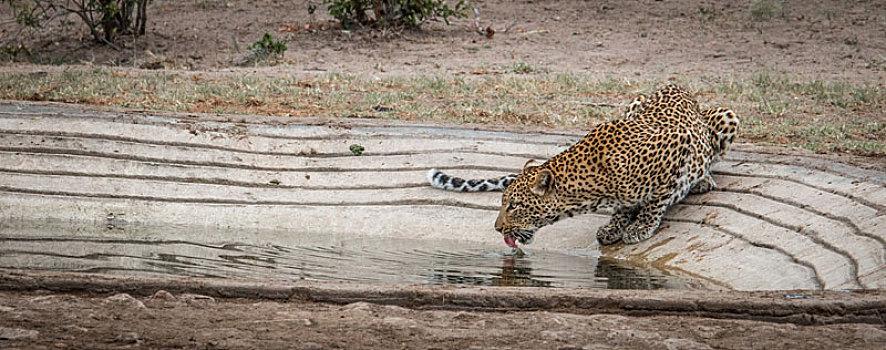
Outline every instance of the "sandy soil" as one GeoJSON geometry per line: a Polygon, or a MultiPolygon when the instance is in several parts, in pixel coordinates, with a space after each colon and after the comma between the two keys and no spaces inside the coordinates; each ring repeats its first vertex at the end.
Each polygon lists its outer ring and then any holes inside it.
{"type": "Polygon", "coordinates": [[[222,282],[207,280],[179,280],[164,284],[161,280],[74,275],[46,275],[33,277],[2,272],[3,289],[0,293],[0,348],[36,348],[95,349],[118,348],[263,349],[394,349],[612,349],[635,348],[662,349],[767,349],[786,348],[809,349],[881,349],[886,342],[886,330],[878,313],[886,309],[882,292],[850,293],[818,292],[707,293],[687,291],[613,291],[536,289],[536,294],[524,288],[383,287],[325,284],[255,284],[222,282]]]}
{"type": "MultiPolygon", "coordinates": [[[[473,17],[453,20],[450,26],[435,22],[427,24],[424,31],[341,30],[321,8],[313,19],[308,15],[306,1],[228,0],[224,1],[154,1],[149,8],[150,19],[147,36],[124,42],[122,51],[91,43],[87,32],[70,19],[55,22],[46,33],[25,38],[37,61],[163,68],[207,69],[227,68],[243,60],[248,46],[268,31],[289,41],[284,63],[273,71],[291,74],[331,71],[346,71],[366,73],[442,73],[489,69],[521,62],[552,71],[587,72],[616,77],[707,77],[715,79],[761,71],[783,72],[805,76],[882,83],[886,66],[886,3],[879,1],[822,1],[788,2],[773,20],[753,20],[748,4],[728,1],[559,1],[550,3],[533,1],[471,1],[480,13],[480,27],[493,27],[497,33],[490,39],[476,32],[473,17]]],[[[9,42],[14,29],[6,22],[0,41],[9,42]]],[[[7,18],[9,10],[3,5],[0,15],[7,18]]]]}
{"type": "Polygon", "coordinates": [[[581,315],[559,312],[538,311],[493,313],[454,311],[418,310],[360,302],[344,305],[303,302],[280,302],[240,299],[220,300],[194,295],[174,295],[161,292],[150,298],[134,298],[126,294],[86,296],[65,294],[20,293],[14,294],[2,292],[0,296],[0,348],[117,349],[122,348],[241,349],[467,349],[473,348],[556,349],[617,349],[626,348],[671,349],[750,348],[763,349],[787,348],[810,349],[879,349],[886,341],[886,332],[879,325],[849,324],[810,326],[755,321],[666,316],[636,317],[609,314],[581,315]]]}
{"type": "MultiPolygon", "coordinates": [[[[156,0],[149,7],[148,34],[140,38],[124,37],[116,49],[92,42],[86,30],[73,17],[52,22],[45,32],[20,36],[33,55],[19,60],[59,66],[34,65],[29,63],[0,63],[0,71],[24,71],[39,74],[76,66],[104,65],[139,70],[170,70],[197,80],[260,75],[306,79],[329,73],[347,72],[373,77],[422,75],[493,74],[513,72],[516,67],[534,72],[587,74],[594,78],[654,82],[672,79],[685,85],[727,86],[732,81],[749,81],[758,75],[798,82],[848,83],[881,88],[886,81],[886,3],[879,1],[826,1],[788,2],[769,19],[754,18],[748,2],[679,0],[675,1],[470,1],[479,12],[479,27],[496,29],[491,39],[477,32],[473,12],[469,18],[453,19],[450,26],[438,21],[425,24],[422,30],[385,30],[366,28],[345,31],[321,8],[313,18],[307,13],[307,1],[232,0],[176,1],[156,0]],[[282,60],[272,64],[242,65],[250,54],[247,48],[267,31],[286,41],[288,48],[282,60]]],[[[766,134],[744,133],[740,141],[796,146],[824,138],[840,144],[833,151],[872,155],[862,145],[881,138],[883,117],[876,106],[867,104],[848,115],[835,112],[825,105],[781,115],[762,113],[766,108],[741,110],[744,120],[764,119],[789,131],[766,134]],[[792,132],[797,125],[806,125],[811,118],[834,125],[871,125],[847,131],[843,140],[831,137],[826,127],[792,132]]],[[[282,115],[293,111],[284,104],[269,103],[261,106],[247,106],[237,113],[282,115]]],[[[0,45],[16,42],[14,22],[0,20],[0,45]]],[[[207,98],[208,103],[191,106],[190,111],[211,112],[229,103],[207,98]]],[[[329,111],[303,107],[299,115],[329,115],[329,111]]],[[[10,17],[8,6],[0,6],[0,19],[10,17]]],[[[120,103],[97,99],[90,103],[120,103]]],[[[519,118],[508,122],[526,122],[519,118]]]]}

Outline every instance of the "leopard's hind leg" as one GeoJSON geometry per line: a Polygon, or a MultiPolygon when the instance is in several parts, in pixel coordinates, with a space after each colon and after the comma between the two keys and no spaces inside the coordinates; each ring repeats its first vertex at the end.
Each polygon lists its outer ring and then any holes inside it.
{"type": "Polygon", "coordinates": [[[622,241],[627,244],[634,244],[648,239],[653,236],[659,227],[664,213],[669,207],[681,201],[690,192],[691,188],[689,184],[679,185],[666,189],[661,189],[637,206],[637,214],[633,221],[624,228],[622,237],[622,241]]]}
{"type": "Polygon", "coordinates": [[[713,147],[715,156],[719,157],[723,155],[731,144],[738,132],[740,124],[740,119],[732,110],[723,108],[713,108],[701,111],[701,115],[713,132],[712,148],[713,147]]]}

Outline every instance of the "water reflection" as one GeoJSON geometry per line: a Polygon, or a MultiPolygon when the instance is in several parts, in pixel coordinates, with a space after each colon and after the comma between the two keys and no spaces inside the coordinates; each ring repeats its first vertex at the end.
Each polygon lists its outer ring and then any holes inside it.
{"type": "Polygon", "coordinates": [[[500,275],[493,279],[493,285],[498,286],[515,286],[538,287],[550,287],[552,282],[540,280],[533,277],[530,260],[524,256],[520,257],[510,256],[502,258],[502,266],[500,275]]]}
{"type": "Polygon", "coordinates": [[[466,276],[463,269],[435,269],[427,277],[427,283],[432,284],[459,284],[464,285],[487,286],[528,287],[550,287],[555,286],[554,282],[542,280],[534,277],[529,259],[523,259],[510,256],[505,256],[501,258],[502,265],[500,271],[494,271],[487,276],[483,275],[476,275],[466,276]]]}
{"type": "Polygon", "coordinates": [[[153,241],[134,239],[105,239],[93,237],[73,238],[61,234],[36,236],[32,234],[26,236],[5,230],[0,232],[0,267],[49,270],[96,272],[131,275],[216,277],[216,278],[350,281],[386,284],[452,284],[490,286],[610,288],[627,289],[702,288],[699,282],[656,270],[639,268],[620,261],[598,257],[596,251],[536,250],[525,256],[502,255],[504,248],[497,246],[479,246],[475,243],[400,239],[344,239],[330,243],[298,246],[235,244],[216,245],[181,241],[153,241]]]}

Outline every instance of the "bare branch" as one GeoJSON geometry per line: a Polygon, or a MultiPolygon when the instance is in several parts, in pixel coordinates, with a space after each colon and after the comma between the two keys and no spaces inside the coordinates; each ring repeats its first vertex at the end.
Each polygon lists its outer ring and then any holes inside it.
{"type": "Polygon", "coordinates": [[[147,0],[19,0],[5,0],[11,4],[13,12],[17,18],[14,22],[23,22],[20,27],[34,30],[58,18],[74,14],[86,25],[95,41],[106,44],[118,50],[121,48],[112,42],[118,34],[130,33],[135,36],[145,34],[146,8],[147,0]],[[26,6],[12,6],[14,4],[26,4],[26,6]]]}
{"type": "Polygon", "coordinates": [[[595,107],[599,107],[618,108],[625,107],[628,105],[622,104],[615,104],[598,102],[580,101],[571,101],[571,103],[582,105],[585,105],[595,107]]]}

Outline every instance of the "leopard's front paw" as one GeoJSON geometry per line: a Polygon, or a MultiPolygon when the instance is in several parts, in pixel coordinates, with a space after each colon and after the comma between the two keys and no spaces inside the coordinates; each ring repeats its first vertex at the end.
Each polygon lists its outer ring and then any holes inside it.
{"type": "Polygon", "coordinates": [[[597,240],[600,245],[610,245],[615,243],[622,239],[622,233],[618,226],[612,224],[608,224],[601,227],[597,230],[596,237],[597,240]]]}
{"type": "Polygon", "coordinates": [[[693,185],[690,189],[690,194],[701,194],[709,192],[713,190],[717,186],[715,182],[711,176],[707,176],[693,185]]]}
{"type": "Polygon", "coordinates": [[[651,227],[647,225],[642,225],[635,222],[626,227],[621,238],[625,244],[635,244],[648,239],[654,235],[657,227],[651,227]]]}

